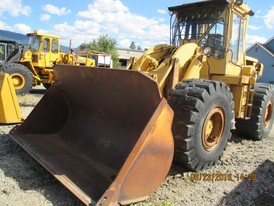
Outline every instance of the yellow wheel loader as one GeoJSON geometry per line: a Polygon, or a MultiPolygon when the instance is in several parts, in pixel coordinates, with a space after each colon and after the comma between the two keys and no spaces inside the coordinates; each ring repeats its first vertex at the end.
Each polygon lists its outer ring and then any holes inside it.
{"type": "Polygon", "coordinates": [[[142,71],[156,80],[163,95],[168,101],[174,112],[174,119],[172,128],[175,144],[175,161],[195,171],[203,170],[216,164],[223,154],[231,135],[231,130],[236,120],[236,130],[241,134],[259,140],[268,135],[273,124],[273,115],[274,89],[272,85],[255,83],[257,79],[262,75],[263,67],[256,59],[246,56],[245,51],[246,33],[248,22],[248,18],[255,13],[242,1],[236,0],[231,1],[221,0],[219,1],[205,1],[168,8],[171,14],[171,45],[158,45],[146,51],[143,56],[138,59],[133,59],[128,69],[142,71]]]}
{"type": "Polygon", "coordinates": [[[132,59],[132,63],[127,70],[83,67],[68,65],[56,65],[54,69],[58,78],[22,125],[12,132],[10,136],[80,199],[87,205],[124,205],[143,200],[157,188],[168,172],[174,155],[176,161],[194,171],[198,171],[215,165],[221,157],[231,135],[232,126],[235,120],[237,131],[254,139],[260,139],[267,136],[272,126],[274,94],[273,86],[265,84],[257,84],[256,80],[262,75],[263,67],[256,59],[245,56],[245,41],[248,19],[253,13],[248,6],[239,0],[212,0],[181,5],[169,8],[171,15],[171,45],[160,44],[149,49],[138,59],[132,59]]]}
{"type": "MultiPolygon", "coordinates": [[[[60,37],[53,35],[38,33],[35,31],[32,33],[27,34],[29,41],[26,49],[22,44],[18,44],[14,50],[7,59],[0,67],[0,71],[10,74],[14,84],[17,94],[25,94],[29,92],[32,88],[34,86],[42,84],[48,89],[53,82],[54,82],[56,78],[54,74],[54,65],[62,63],[65,64],[78,64],[76,60],[76,56],[71,53],[66,54],[61,51],[60,41],[60,37]]],[[[90,58],[84,59],[86,63],[85,66],[95,66],[95,60],[90,58]]]]}

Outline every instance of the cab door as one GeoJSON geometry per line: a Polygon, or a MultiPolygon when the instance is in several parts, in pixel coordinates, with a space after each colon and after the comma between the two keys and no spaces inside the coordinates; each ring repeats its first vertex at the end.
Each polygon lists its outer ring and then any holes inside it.
{"type": "Polygon", "coordinates": [[[55,38],[53,38],[51,42],[51,46],[50,59],[51,64],[53,65],[59,61],[60,61],[60,43],[59,39],[55,38]]]}
{"type": "Polygon", "coordinates": [[[245,46],[244,42],[245,28],[244,21],[242,17],[236,13],[233,13],[233,20],[232,35],[230,47],[231,51],[231,59],[233,63],[239,65],[239,66],[243,66],[244,64],[245,54],[245,50],[244,46],[245,46]]]}
{"type": "Polygon", "coordinates": [[[42,56],[40,63],[41,61],[42,67],[50,67],[50,39],[48,38],[44,38],[43,41],[42,47],[41,58],[42,56]]]}
{"type": "Polygon", "coordinates": [[[42,65],[43,63],[44,67],[51,68],[54,66],[55,62],[59,60],[60,52],[59,40],[57,39],[44,38],[43,42],[43,46],[42,51],[43,60],[42,65]]]}

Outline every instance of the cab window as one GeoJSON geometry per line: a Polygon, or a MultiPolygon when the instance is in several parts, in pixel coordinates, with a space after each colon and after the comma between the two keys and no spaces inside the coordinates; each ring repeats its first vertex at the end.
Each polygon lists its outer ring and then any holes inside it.
{"type": "Polygon", "coordinates": [[[53,39],[52,42],[52,53],[58,53],[58,49],[59,43],[58,45],[59,41],[57,39],[53,39]]]}
{"type": "Polygon", "coordinates": [[[5,46],[4,45],[0,45],[0,61],[6,60],[5,59],[5,46]]]}
{"type": "Polygon", "coordinates": [[[244,24],[243,20],[239,15],[235,14],[234,13],[233,22],[232,36],[230,44],[231,54],[231,58],[233,62],[237,62],[239,57],[239,53],[242,52],[243,52],[244,48],[243,40],[244,28],[244,24]]]}
{"type": "Polygon", "coordinates": [[[49,52],[49,50],[50,40],[47,38],[45,38],[43,42],[43,47],[42,51],[45,52],[49,52]]]}

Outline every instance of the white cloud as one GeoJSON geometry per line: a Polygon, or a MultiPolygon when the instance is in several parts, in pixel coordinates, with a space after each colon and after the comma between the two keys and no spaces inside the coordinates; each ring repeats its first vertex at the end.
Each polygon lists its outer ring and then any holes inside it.
{"type": "Polygon", "coordinates": [[[11,31],[13,32],[25,34],[30,32],[32,31],[30,26],[27,25],[22,23],[15,24],[11,26],[12,25],[9,25],[2,21],[0,21],[0,29],[5,30],[11,31]]]}
{"type": "Polygon", "coordinates": [[[248,24],[248,29],[253,30],[258,30],[262,28],[263,28],[263,26],[249,25],[248,24]]]}
{"type": "Polygon", "coordinates": [[[262,10],[259,10],[255,11],[255,17],[258,18],[262,18],[261,13],[262,15],[262,10]]]}
{"type": "MultiPolygon", "coordinates": [[[[156,44],[169,42],[169,25],[165,23],[164,18],[149,18],[132,13],[122,2],[121,0],[94,0],[92,4],[89,4],[86,10],[80,11],[73,22],[66,22],[54,25],[49,29],[45,30],[37,28],[39,32],[56,35],[60,36],[62,45],[69,45],[70,38],[72,41],[72,46],[76,47],[83,43],[88,43],[102,35],[106,34],[117,41],[119,47],[128,47],[132,41],[138,42],[138,44],[143,48],[148,48],[156,44]]],[[[52,14],[57,15],[64,15],[71,12],[68,8],[59,8],[50,4],[48,4],[41,8],[46,12],[40,14],[40,21],[47,21],[53,18],[52,14]]],[[[31,27],[25,24],[8,25],[4,21],[0,21],[0,29],[3,29],[11,31],[20,32],[24,34],[32,31],[31,27]]]]}
{"type": "Polygon", "coordinates": [[[60,16],[67,15],[65,14],[70,14],[71,12],[72,11],[64,7],[60,8],[57,7],[53,5],[49,4],[45,5],[41,8],[48,13],[53,14],[60,16]]]}
{"type": "Polygon", "coordinates": [[[69,41],[72,40],[72,44],[74,48],[78,46],[82,43],[88,43],[99,36],[100,34],[100,26],[98,23],[90,21],[85,21],[77,20],[71,25],[66,22],[61,24],[55,24],[52,31],[44,31],[42,32],[56,35],[61,36],[61,43],[68,46],[69,45],[69,41]]]}
{"type": "Polygon", "coordinates": [[[131,44],[132,40],[128,39],[123,39],[118,42],[121,48],[129,48],[130,44],[131,44]]]}
{"type": "Polygon", "coordinates": [[[166,11],[163,9],[158,9],[157,12],[161,14],[166,14],[166,11]]]}
{"type": "Polygon", "coordinates": [[[7,22],[0,21],[0,29],[3,30],[10,30],[13,28],[6,23],[7,22]]]}
{"type": "Polygon", "coordinates": [[[96,17],[94,15],[106,12],[112,13],[121,12],[127,12],[129,11],[127,7],[123,5],[123,3],[119,0],[95,0],[94,3],[88,5],[88,10],[86,11],[81,11],[77,14],[81,17],[84,18],[92,18],[96,17]]]}
{"type": "Polygon", "coordinates": [[[269,10],[268,10],[267,14],[262,18],[264,18],[264,22],[267,27],[271,29],[274,28],[274,20],[273,22],[274,16],[274,6],[269,10]]]}
{"type": "Polygon", "coordinates": [[[160,23],[161,21],[161,23],[166,21],[166,19],[164,18],[160,18],[158,19],[160,23]]]}
{"type": "MultiPolygon", "coordinates": [[[[85,25],[91,24],[87,22],[98,23],[97,28],[92,27],[86,28],[88,30],[97,29],[99,34],[107,34],[112,37],[116,39],[119,45],[118,46],[124,47],[126,43],[133,41],[138,42],[142,48],[149,47],[162,42],[169,43],[169,25],[163,23],[163,19],[149,18],[144,17],[130,12],[128,8],[119,0],[96,0],[91,4],[89,4],[87,10],[78,12],[78,17],[85,19],[83,29],[87,27],[85,25]],[[122,40],[127,39],[127,42],[122,40]]],[[[80,27],[77,29],[80,30],[80,27]]]]}
{"type": "Polygon", "coordinates": [[[88,21],[86,21],[78,20],[74,22],[74,28],[80,33],[82,33],[82,30],[84,34],[88,34],[99,35],[100,33],[100,31],[101,25],[96,22],[88,21]]]}
{"type": "Polygon", "coordinates": [[[256,42],[260,43],[264,43],[268,40],[266,38],[259,36],[255,35],[251,35],[247,34],[246,46],[247,48],[256,42]]]}
{"type": "Polygon", "coordinates": [[[30,26],[29,26],[25,24],[19,23],[20,24],[15,24],[13,27],[14,31],[18,33],[26,34],[31,32],[32,31],[30,26]]]}
{"type": "Polygon", "coordinates": [[[0,17],[5,12],[9,13],[9,15],[15,17],[20,15],[24,15],[29,16],[31,12],[31,10],[30,6],[22,5],[22,0],[1,0],[0,7],[0,17]]]}
{"type": "Polygon", "coordinates": [[[50,20],[51,16],[48,14],[42,14],[40,17],[41,22],[42,21],[46,21],[50,20]]]}

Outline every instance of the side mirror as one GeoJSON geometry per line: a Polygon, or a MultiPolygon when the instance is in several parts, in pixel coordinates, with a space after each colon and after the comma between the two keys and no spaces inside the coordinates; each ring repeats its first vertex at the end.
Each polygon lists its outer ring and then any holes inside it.
{"type": "Polygon", "coordinates": [[[249,16],[254,16],[255,12],[254,14],[254,11],[250,10],[248,13],[249,16]]]}

